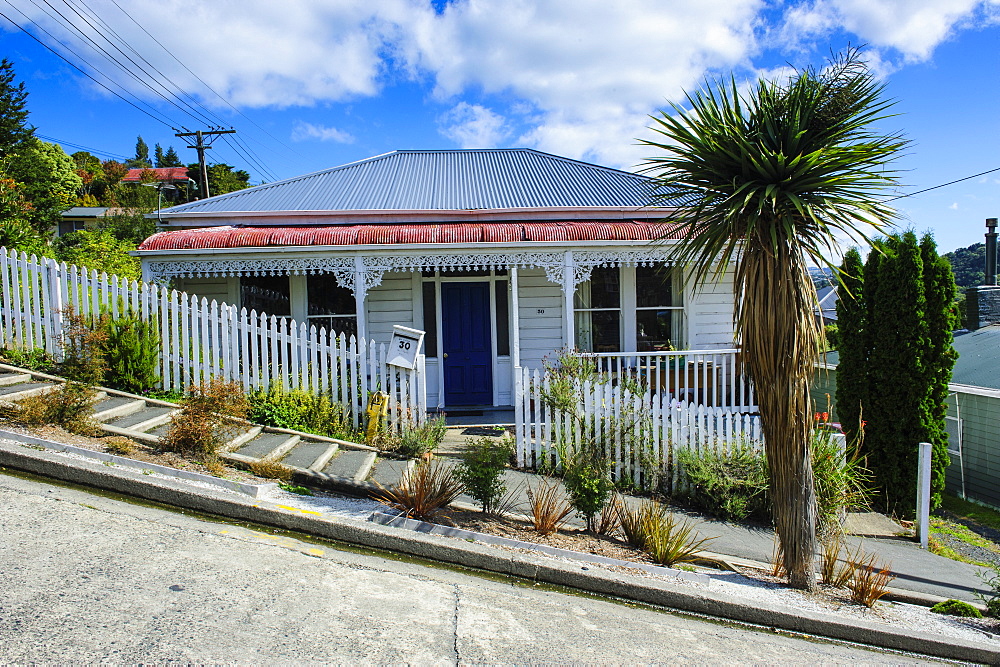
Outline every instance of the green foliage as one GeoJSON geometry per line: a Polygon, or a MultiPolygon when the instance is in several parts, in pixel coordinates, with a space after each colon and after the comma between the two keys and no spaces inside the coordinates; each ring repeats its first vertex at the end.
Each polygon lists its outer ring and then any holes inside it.
{"type": "Polygon", "coordinates": [[[96,226],[96,230],[108,232],[115,238],[131,246],[136,246],[156,232],[156,225],[155,220],[146,218],[143,213],[123,213],[100,218],[96,226]]]}
{"type": "Polygon", "coordinates": [[[158,373],[161,342],[157,319],[144,320],[137,313],[126,313],[117,317],[105,316],[100,323],[100,328],[105,332],[104,355],[107,367],[107,382],[111,387],[135,393],[142,393],[159,385],[161,379],[158,373]]]}
{"type": "Polygon", "coordinates": [[[22,185],[24,197],[31,205],[25,216],[35,229],[42,233],[48,233],[59,220],[60,213],[72,206],[82,183],[72,159],[57,145],[32,138],[22,143],[10,154],[7,164],[7,175],[22,185]]]}
{"type": "Polygon", "coordinates": [[[375,500],[393,508],[403,511],[407,516],[421,520],[430,521],[447,505],[455,500],[462,493],[464,486],[457,479],[451,467],[439,461],[421,463],[408,475],[404,476],[397,485],[387,488],[379,486],[379,490],[372,496],[375,500]]]}
{"type": "Polygon", "coordinates": [[[149,147],[142,137],[138,135],[135,149],[135,153],[132,159],[126,162],[126,166],[132,169],[137,169],[148,168],[153,166],[149,156],[149,147]]]}
{"type": "Polygon", "coordinates": [[[931,606],[930,611],[934,613],[970,618],[982,618],[982,613],[972,605],[966,602],[955,599],[950,599],[931,606]]]}
{"type": "Polygon", "coordinates": [[[699,451],[683,449],[678,451],[678,460],[691,488],[688,497],[695,505],[721,518],[733,520],[743,520],[749,518],[766,519],[768,512],[768,477],[766,460],[762,452],[756,451],[749,445],[741,444],[724,451],[703,450],[699,451]]]}
{"type": "Polygon", "coordinates": [[[32,348],[27,350],[23,350],[16,348],[5,348],[0,351],[0,357],[5,363],[30,370],[46,373],[53,373],[56,369],[56,363],[53,356],[41,348],[32,348]]]}
{"type": "Polygon", "coordinates": [[[107,369],[104,352],[107,336],[99,327],[93,327],[88,319],[71,311],[66,317],[68,324],[63,333],[61,344],[63,360],[58,364],[58,373],[70,381],[93,387],[103,384],[107,369]]]}
{"type": "MultiPolygon", "coordinates": [[[[207,166],[209,186],[209,193],[213,196],[240,190],[249,187],[250,174],[244,170],[237,170],[232,166],[220,163],[207,166]]],[[[200,172],[198,163],[188,164],[188,176],[200,184],[200,172]]]]}
{"type": "Polygon", "coordinates": [[[394,449],[397,453],[409,457],[421,457],[434,451],[441,443],[446,433],[446,422],[444,416],[434,419],[428,419],[423,424],[415,425],[406,425],[398,441],[388,438],[388,449],[394,449]]]}
{"type": "Polygon", "coordinates": [[[1000,618],[1000,565],[993,564],[990,570],[982,570],[977,572],[977,576],[989,587],[990,591],[986,596],[977,592],[975,596],[986,605],[987,615],[996,618],[1000,618]]]}
{"type": "Polygon", "coordinates": [[[490,514],[496,511],[498,502],[506,495],[507,488],[503,477],[509,461],[514,452],[514,442],[508,438],[499,439],[485,436],[467,441],[467,448],[462,461],[456,469],[456,478],[464,484],[468,494],[481,504],[484,513],[490,514]]]}
{"type": "Polygon", "coordinates": [[[840,346],[841,342],[839,334],[839,328],[837,324],[827,324],[824,328],[824,336],[826,340],[828,350],[838,350],[840,346]]]}
{"type": "Polygon", "coordinates": [[[173,416],[166,433],[161,440],[161,447],[166,450],[197,457],[203,460],[215,460],[219,449],[237,432],[243,427],[237,420],[245,420],[249,411],[247,399],[239,383],[225,381],[219,378],[214,378],[205,383],[191,387],[189,395],[183,400],[181,412],[173,416]]]}
{"type": "Polygon", "coordinates": [[[583,452],[563,460],[564,472],[563,482],[574,508],[586,521],[588,530],[594,531],[594,519],[602,510],[612,494],[614,487],[610,474],[610,465],[607,459],[583,452]]]}
{"type": "Polygon", "coordinates": [[[959,248],[942,256],[950,263],[953,272],[956,285],[963,290],[968,287],[982,285],[985,281],[985,243],[977,243],[964,248],[959,248]]]}
{"type": "Polygon", "coordinates": [[[700,538],[694,529],[693,523],[689,520],[678,520],[673,513],[652,511],[644,515],[645,548],[654,562],[669,567],[679,563],[693,562],[698,559],[702,547],[715,538],[700,538]]]}
{"type": "Polygon", "coordinates": [[[333,402],[328,397],[297,389],[284,392],[280,384],[273,384],[266,390],[252,390],[247,397],[249,406],[249,417],[251,421],[265,425],[301,431],[346,440],[357,440],[358,436],[354,431],[343,404],[333,402]]]}
{"type": "Polygon", "coordinates": [[[315,494],[312,490],[306,487],[289,483],[278,483],[278,486],[282,489],[288,492],[308,496],[314,496],[315,494]]]}
{"type": "Polygon", "coordinates": [[[136,248],[135,244],[120,240],[107,230],[85,231],[72,232],[58,238],[54,243],[56,258],[60,261],[134,280],[141,280],[141,267],[138,259],[129,255],[128,252],[136,248]]]}
{"type": "Polygon", "coordinates": [[[938,506],[948,463],[947,434],[944,427],[949,380],[957,355],[952,346],[952,332],[956,325],[952,304],[956,292],[949,264],[937,254],[933,239],[928,234],[918,241],[915,233],[907,232],[879,240],[859,273],[860,256],[854,251],[845,257],[842,280],[859,275],[863,278],[848,285],[858,299],[848,300],[842,294],[838,307],[842,344],[838,368],[837,409],[849,439],[859,443],[870,463],[880,495],[880,508],[903,515],[911,515],[916,477],[918,442],[932,442],[932,507],[938,506]],[[862,420],[865,424],[861,440],[862,420]]]}
{"type": "Polygon", "coordinates": [[[22,82],[15,82],[14,64],[5,58],[0,61],[0,155],[8,155],[13,149],[34,138],[34,128],[27,123],[28,112],[25,108],[26,99],[28,94],[22,82]]]}
{"type": "Polygon", "coordinates": [[[811,456],[816,491],[817,517],[821,529],[827,533],[839,531],[846,512],[866,507],[869,501],[872,478],[864,463],[857,447],[848,445],[844,452],[834,433],[817,428],[812,441],[811,456]]]}

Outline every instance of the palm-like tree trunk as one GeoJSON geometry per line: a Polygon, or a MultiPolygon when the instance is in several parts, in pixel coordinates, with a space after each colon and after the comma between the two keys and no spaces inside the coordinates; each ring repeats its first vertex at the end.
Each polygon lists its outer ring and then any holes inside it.
{"type": "Polygon", "coordinates": [[[816,507],[810,451],[812,423],[809,384],[817,358],[819,330],[812,315],[815,292],[801,253],[787,242],[770,247],[766,244],[751,244],[739,261],[736,279],[744,294],[736,321],[742,341],[744,364],[755,385],[765,443],[775,521],[790,585],[806,589],[815,589],[816,507]]]}

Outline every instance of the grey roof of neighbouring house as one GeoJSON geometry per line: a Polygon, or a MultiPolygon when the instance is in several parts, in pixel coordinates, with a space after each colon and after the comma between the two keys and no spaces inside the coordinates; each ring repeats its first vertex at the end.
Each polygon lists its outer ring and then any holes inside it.
{"type": "Polygon", "coordinates": [[[1000,389],[1000,325],[992,325],[973,331],[957,333],[954,339],[954,347],[959,354],[952,375],[952,382],[958,384],[1000,389]]]}
{"type": "Polygon", "coordinates": [[[640,208],[650,205],[651,179],[636,174],[569,159],[529,149],[396,151],[327,170],[164,209],[161,214],[248,212],[380,210],[460,210],[568,207],[572,208],[601,207],[640,208]]]}
{"type": "MultiPolygon", "coordinates": [[[[953,346],[959,355],[953,370],[951,383],[995,389],[1000,389],[1000,325],[993,325],[974,331],[960,331],[955,333],[953,346]]],[[[840,357],[836,351],[827,353],[825,360],[827,364],[837,365],[840,357]]]]}

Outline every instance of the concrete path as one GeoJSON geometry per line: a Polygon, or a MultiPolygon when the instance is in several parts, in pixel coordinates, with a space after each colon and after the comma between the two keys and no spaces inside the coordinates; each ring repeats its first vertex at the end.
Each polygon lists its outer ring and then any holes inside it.
{"type": "Polygon", "coordinates": [[[268,533],[112,499],[93,493],[0,475],[0,516],[4,516],[0,553],[0,577],[6,582],[0,614],[0,663],[246,663],[435,664],[570,663],[925,664],[919,657],[804,637],[765,632],[741,626],[517,584],[508,579],[477,577],[451,568],[437,568],[268,533]]]}
{"type": "MultiPolygon", "coordinates": [[[[897,589],[946,598],[954,598],[981,605],[975,593],[986,594],[989,590],[977,575],[983,568],[941,557],[920,548],[912,539],[886,534],[885,517],[878,521],[868,517],[860,517],[866,520],[858,528],[866,533],[882,533],[880,537],[848,537],[846,541],[852,552],[860,545],[865,551],[877,554],[881,562],[888,565],[896,577],[891,586],[897,589]]],[[[776,536],[770,527],[753,526],[716,520],[698,513],[677,508],[678,513],[682,513],[692,521],[701,536],[716,538],[705,546],[711,553],[763,563],[772,563],[776,536]]],[[[458,463],[469,439],[479,437],[503,437],[503,429],[487,427],[451,427],[437,452],[439,457],[454,464],[458,463]]],[[[524,513],[529,512],[525,488],[537,484],[537,475],[508,469],[506,476],[508,489],[518,489],[518,503],[524,513]]],[[[476,504],[472,497],[462,496],[458,502],[470,505],[476,504]]],[[[585,523],[575,516],[569,523],[581,528],[585,523]]],[[[626,496],[626,502],[641,503],[641,498],[626,496]]]]}

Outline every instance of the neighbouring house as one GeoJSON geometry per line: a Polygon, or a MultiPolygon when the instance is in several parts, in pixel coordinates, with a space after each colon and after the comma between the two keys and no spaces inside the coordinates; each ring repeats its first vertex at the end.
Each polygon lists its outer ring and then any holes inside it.
{"type": "Polygon", "coordinates": [[[387,343],[396,324],[425,330],[427,405],[440,407],[513,405],[516,368],[541,368],[544,359],[567,346],[602,353],[732,348],[734,334],[732,272],[708,284],[691,284],[670,256],[678,231],[664,220],[670,212],[650,206],[651,180],[639,175],[526,149],[396,151],[327,170],[163,209],[159,215],[164,230],[146,240],[138,250],[145,280],[170,281],[189,293],[387,343]]]}
{"type": "Polygon", "coordinates": [[[188,175],[188,167],[162,167],[160,168],[138,168],[130,169],[122,179],[122,183],[141,183],[145,182],[154,183],[159,183],[167,185],[187,185],[191,180],[188,175]]]}
{"type": "Polygon", "coordinates": [[[99,218],[115,214],[115,209],[107,207],[73,207],[61,213],[61,218],[56,231],[56,236],[61,236],[76,231],[80,231],[92,228],[97,224],[99,218]]]}
{"type": "Polygon", "coordinates": [[[822,325],[837,324],[837,305],[838,295],[836,286],[827,286],[817,289],[817,304],[815,311],[820,324],[822,325]]]}

